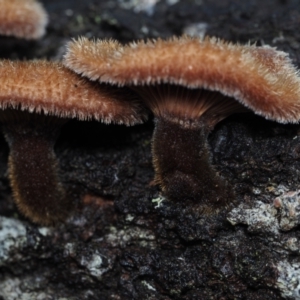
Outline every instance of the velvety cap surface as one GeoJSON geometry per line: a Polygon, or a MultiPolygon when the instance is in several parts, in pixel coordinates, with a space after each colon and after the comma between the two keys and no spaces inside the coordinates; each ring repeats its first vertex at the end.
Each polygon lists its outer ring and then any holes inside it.
{"type": "Polygon", "coordinates": [[[43,61],[36,61],[26,62],[5,60],[0,62],[0,108],[17,108],[28,111],[53,115],[61,117],[85,119],[93,119],[100,120],[106,123],[116,123],[130,125],[142,122],[147,114],[145,110],[137,100],[135,95],[129,90],[125,88],[118,88],[90,81],[79,76],[59,63],[43,61]]]}
{"type": "Polygon", "coordinates": [[[300,118],[300,81],[297,70],[292,64],[286,53],[267,46],[259,47],[252,45],[237,45],[219,40],[215,38],[207,38],[203,40],[195,38],[183,37],[166,40],[157,39],[153,41],[132,43],[124,46],[114,41],[90,41],[85,38],[81,38],[76,41],[69,43],[64,63],[68,67],[78,73],[91,79],[121,86],[128,85],[152,85],[160,83],[176,84],[191,88],[202,88],[213,91],[218,91],[225,95],[232,97],[258,114],[270,119],[282,122],[298,122],[300,118]]]}
{"type": "Polygon", "coordinates": [[[45,28],[48,22],[48,18],[47,14],[42,5],[38,2],[34,0],[0,0],[0,34],[3,35],[15,36],[16,37],[28,39],[37,39],[41,37],[45,34],[45,28]]]}

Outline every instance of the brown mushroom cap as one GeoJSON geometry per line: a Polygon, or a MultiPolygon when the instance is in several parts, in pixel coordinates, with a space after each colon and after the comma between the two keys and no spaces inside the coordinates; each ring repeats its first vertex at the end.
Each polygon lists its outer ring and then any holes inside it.
{"type": "Polygon", "coordinates": [[[48,22],[48,18],[47,14],[42,5],[38,2],[34,0],[0,0],[0,34],[5,35],[10,35],[15,36],[20,38],[31,39],[37,39],[41,37],[45,34],[45,28],[48,22]]]}
{"type": "Polygon", "coordinates": [[[213,38],[200,39],[187,37],[173,38],[165,41],[160,39],[154,41],[131,43],[125,47],[114,41],[90,41],[84,37],[69,43],[64,62],[66,66],[78,73],[91,79],[121,86],[128,85],[151,85],[163,83],[174,84],[191,88],[201,88],[212,91],[217,91],[224,95],[234,98],[242,104],[256,113],[269,119],[284,123],[289,122],[298,122],[300,118],[300,79],[298,75],[298,71],[292,64],[286,53],[267,46],[259,47],[252,45],[236,45],[213,38]]]}
{"type": "Polygon", "coordinates": [[[100,120],[106,123],[116,123],[130,125],[141,122],[147,114],[146,110],[139,103],[135,94],[127,88],[118,88],[92,82],[79,76],[59,63],[54,63],[43,61],[20,62],[4,60],[0,62],[0,122],[10,148],[9,163],[9,177],[15,201],[21,212],[34,222],[47,225],[52,225],[65,219],[71,211],[72,203],[60,180],[58,163],[53,148],[61,127],[66,122],[66,118],[93,119],[100,120]]]}
{"type": "Polygon", "coordinates": [[[0,80],[1,84],[0,93],[0,109],[11,108],[16,108],[32,112],[48,114],[68,118],[77,118],[83,120],[93,119],[102,121],[106,123],[115,123],[129,125],[141,123],[147,114],[145,110],[139,103],[128,89],[124,88],[118,89],[102,84],[95,83],[80,77],[59,63],[40,61],[25,62],[4,60],[0,62],[0,80]]]}

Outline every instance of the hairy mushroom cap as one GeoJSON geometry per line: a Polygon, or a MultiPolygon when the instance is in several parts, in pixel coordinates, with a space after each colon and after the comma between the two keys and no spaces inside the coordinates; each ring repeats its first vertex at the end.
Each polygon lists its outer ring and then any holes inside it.
{"type": "Polygon", "coordinates": [[[130,125],[141,122],[146,115],[145,109],[141,107],[134,94],[126,88],[115,88],[102,84],[96,83],[80,77],[59,63],[53,63],[44,61],[20,62],[4,60],[0,62],[0,122],[10,148],[9,161],[9,177],[15,201],[21,212],[35,222],[46,225],[54,224],[65,219],[71,211],[72,203],[60,180],[59,171],[59,164],[56,158],[53,148],[61,127],[66,122],[66,118],[93,119],[100,120],[106,123],[116,123],[130,125]]]}
{"type": "Polygon", "coordinates": [[[0,0],[0,34],[5,35],[10,35],[21,38],[30,39],[37,39],[41,37],[45,34],[45,28],[48,22],[48,18],[47,14],[42,5],[38,2],[34,0],[0,0]]]}
{"type": "Polygon", "coordinates": [[[128,125],[132,125],[138,123],[142,123],[147,113],[133,94],[126,88],[117,89],[107,85],[95,83],[80,77],[59,63],[43,61],[34,61],[28,62],[4,60],[0,62],[0,80],[1,84],[0,93],[0,109],[11,108],[16,108],[32,112],[48,114],[64,118],[77,118],[81,120],[95,119],[107,123],[115,123],[128,125]]]}
{"type": "Polygon", "coordinates": [[[159,184],[167,198],[178,200],[189,199],[200,201],[203,205],[203,211],[214,212],[220,207],[224,208],[235,199],[230,186],[219,176],[211,163],[207,137],[211,129],[221,120],[233,113],[246,111],[250,109],[266,118],[282,122],[298,122],[300,118],[300,79],[297,71],[286,54],[268,46],[258,47],[251,45],[236,45],[213,38],[202,39],[187,37],[166,40],[142,41],[123,46],[115,41],[93,41],[83,38],[70,42],[64,60],[65,65],[76,72],[91,79],[119,86],[127,86],[136,91],[155,115],[155,127],[152,144],[153,162],[155,170],[155,182],[159,184]]]}
{"type": "Polygon", "coordinates": [[[203,40],[187,37],[164,40],[159,39],[154,41],[132,43],[124,47],[115,41],[90,41],[84,37],[69,43],[67,52],[64,59],[64,64],[76,72],[91,79],[121,86],[128,85],[150,85],[162,83],[174,84],[191,88],[202,88],[212,91],[217,91],[236,100],[256,113],[269,119],[284,123],[289,122],[298,122],[300,118],[300,79],[298,75],[298,71],[292,64],[286,53],[274,49],[268,46],[258,47],[251,45],[237,45],[219,40],[215,38],[207,38],[203,40]]]}

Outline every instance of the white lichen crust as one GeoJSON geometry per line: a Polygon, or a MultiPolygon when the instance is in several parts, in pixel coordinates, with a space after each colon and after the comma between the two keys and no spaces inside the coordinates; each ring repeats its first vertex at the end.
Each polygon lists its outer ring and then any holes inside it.
{"type": "Polygon", "coordinates": [[[294,228],[300,224],[300,189],[295,191],[288,191],[275,198],[272,204],[267,204],[260,201],[255,201],[251,207],[249,205],[243,204],[234,209],[229,213],[228,218],[229,222],[233,225],[240,223],[248,225],[248,230],[251,232],[269,232],[277,235],[281,231],[288,231],[294,228]]]}
{"type": "Polygon", "coordinates": [[[281,292],[282,297],[286,299],[290,299],[299,300],[300,298],[300,263],[290,263],[286,260],[285,260],[283,261],[282,261],[277,264],[277,268],[279,273],[277,282],[276,284],[279,289],[281,292]]]}
{"type": "Polygon", "coordinates": [[[285,232],[293,229],[300,224],[300,190],[292,191],[280,190],[281,195],[275,198],[273,203],[265,203],[261,201],[255,201],[250,204],[242,203],[228,214],[227,220],[233,225],[240,224],[248,225],[247,231],[258,234],[263,234],[266,239],[272,246],[273,251],[281,255],[281,262],[273,262],[278,271],[276,286],[280,291],[283,298],[288,299],[300,299],[300,262],[296,261],[291,263],[288,259],[291,255],[294,257],[300,254],[300,241],[297,234],[292,232],[287,236],[285,232]]]}
{"type": "Polygon", "coordinates": [[[281,230],[286,231],[290,230],[300,224],[300,190],[296,190],[298,191],[294,191],[288,192],[274,199],[274,205],[280,212],[280,218],[279,225],[281,230]]]}
{"type": "Polygon", "coordinates": [[[0,267],[5,265],[14,259],[12,253],[17,251],[21,249],[25,246],[27,241],[26,236],[27,235],[26,228],[23,223],[17,220],[3,217],[0,217],[0,267]]]}
{"type": "Polygon", "coordinates": [[[242,204],[236,208],[235,208],[229,213],[228,218],[229,222],[233,225],[235,225],[239,223],[248,225],[248,232],[258,232],[271,233],[274,235],[279,235],[279,227],[277,217],[276,219],[277,212],[276,208],[271,205],[264,203],[260,201],[256,201],[252,207],[248,207],[244,204],[242,204]]]}

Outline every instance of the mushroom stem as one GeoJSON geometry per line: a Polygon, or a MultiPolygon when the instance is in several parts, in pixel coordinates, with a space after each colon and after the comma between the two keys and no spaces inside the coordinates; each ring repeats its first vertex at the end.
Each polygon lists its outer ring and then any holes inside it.
{"type": "Polygon", "coordinates": [[[180,86],[165,84],[160,85],[140,86],[131,86],[143,99],[146,104],[154,113],[156,125],[154,131],[152,148],[155,173],[155,182],[160,185],[167,198],[174,200],[194,200],[203,205],[203,212],[208,213],[218,207],[223,207],[234,200],[234,196],[229,184],[221,178],[211,164],[210,153],[207,143],[207,136],[217,123],[233,113],[249,111],[232,98],[225,96],[218,92],[201,89],[190,89],[180,86]]]}
{"type": "Polygon", "coordinates": [[[51,225],[66,218],[71,209],[71,202],[67,197],[65,191],[59,178],[59,172],[58,162],[55,155],[53,147],[63,121],[57,118],[58,121],[45,125],[43,118],[52,118],[54,117],[36,116],[31,122],[27,122],[7,123],[3,123],[3,129],[10,148],[9,161],[9,176],[15,201],[21,211],[34,222],[46,225],[51,225]]]}
{"type": "Polygon", "coordinates": [[[182,125],[177,122],[171,122],[162,117],[156,117],[156,125],[153,137],[152,152],[153,150],[153,161],[156,173],[155,182],[161,185],[162,190],[169,199],[176,200],[183,200],[187,199],[196,200],[203,204],[205,210],[209,210],[214,207],[224,205],[231,200],[232,194],[231,190],[227,183],[217,174],[211,163],[210,154],[207,143],[207,138],[209,131],[208,127],[203,124],[200,126],[192,126],[187,128],[186,124],[182,125]]]}

